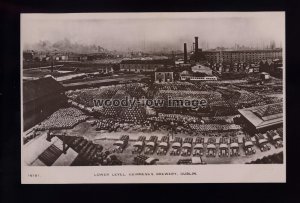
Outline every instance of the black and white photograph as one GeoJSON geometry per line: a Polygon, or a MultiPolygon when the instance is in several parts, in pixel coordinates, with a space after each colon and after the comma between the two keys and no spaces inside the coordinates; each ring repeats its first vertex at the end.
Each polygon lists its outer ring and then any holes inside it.
{"type": "Polygon", "coordinates": [[[286,133],[285,126],[285,12],[226,12],[154,13],[115,13],[21,14],[21,54],[21,148],[22,183],[77,183],[200,182],[285,182],[286,133]]]}

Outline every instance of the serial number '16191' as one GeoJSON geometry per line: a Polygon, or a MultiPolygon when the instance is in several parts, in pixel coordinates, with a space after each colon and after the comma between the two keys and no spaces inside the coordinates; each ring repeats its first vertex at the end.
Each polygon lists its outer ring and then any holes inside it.
{"type": "Polygon", "coordinates": [[[28,176],[32,178],[36,178],[39,177],[39,174],[28,174],[28,176]]]}

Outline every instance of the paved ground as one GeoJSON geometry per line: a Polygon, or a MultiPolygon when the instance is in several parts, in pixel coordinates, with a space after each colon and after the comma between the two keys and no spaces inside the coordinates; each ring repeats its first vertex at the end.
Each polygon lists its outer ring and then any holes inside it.
{"type": "Polygon", "coordinates": [[[32,165],[37,159],[39,155],[49,147],[49,146],[58,141],[58,138],[56,137],[51,140],[51,142],[46,141],[46,137],[47,137],[46,133],[42,133],[41,135],[35,138],[27,143],[23,146],[23,159],[26,165],[32,165]]]}
{"type": "MultiPolygon", "coordinates": [[[[96,126],[92,126],[88,122],[84,122],[77,125],[72,129],[62,130],[58,131],[58,133],[65,132],[69,135],[74,136],[83,136],[88,139],[96,143],[103,145],[105,149],[109,150],[113,147],[113,143],[121,137],[119,136],[126,134],[130,136],[130,140],[128,145],[122,154],[116,154],[120,160],[125,164],[132,164],[134,156],[137,156],[132,154],[133,145],[137,138],[142,135],[145,136],[147,141],[152,135],[158,136],[158,141],[163,136],[168,134],[168,131],[143,132],[138,132],[134,130],[122,131],[118,132],[96,131],[96,126]]],[[[219,157],[218,155],[215,157],[209,157],[203,156],[202,159],[208,164],[242,164],[246,163],[277,153],[282,152],[284,148],[277,149],[272,145],[270,144],[272,150],[265,152],[261,152],[257,146],[254,146],[256,154],[250,156],[246,156],[242,147],[242,139],[243,135],[238,135],[240,150],[240,157],[219,157]]],[[[35,138],[24,145],[24,158],[25,162],[29,165],[33,164],[39,154],[40,154],[48,147],[56,141],[57,141],[57,138],[52,139],[52,142],[46,142],[46,134],[47,133],[43,132],[35,138]]],[[[167,155],[159,156],[155,154],[150,156],[159,159],[158,164],[176,164],[179,159],[190,158],[191,157],[174,156],[170,156],[170,148],[167,155]]],[[[186,137],[190,137],[190,135],[179,133],[170,138],[171,142],[175,136],[186,137]]],[[[205,140],[205,151],[208,138],[206,135],[205,140]]],[[[218,141],[219,141],[217,137],[217,155],[218,153],[218,141]]],[[[26,133],[30,133],[29,129],[26,133]]]]}
{"type": "MultiPolygon", "coordinates": [[[[113,147],[113,143],[121,137],[119,136],[126,134],[130,136],[130,140],[128,145],[122,154],[117,154],[120,160],[122,160],[126,164],[132,164],[134,155],[132,155],[133,145],[135,141],[140,135],[144,135],[148,140],[151,135],[159,136],[158,137],[160,141],[160,138],[168,133],[167,131],[144,132],[128,131],[113,132],[101,131],[96,131],[95,128],[97,127],[91,127],[90,123],[84,122],[76,126],[72,129],[66,130],[67,134],[75,136],[83,136],[90,140],[92,140],[96,143],[103,145],[105,149],[110,149],[113,147]]],[[[253,161],[259,158],[281,152],[284,149],[277,149],[270,144],[272,150],[265,152],[261,152],[257,146],[255,146],[256,154],[250,156],[246,156],[242,147],[242,139],[243,135],[239,135],[240,155],[239,157],[209,157],[203,156],[203,161],[209,164],[241,164],[253,161]]],[[[190,157],[174,156],[170,156],[169,152],[164,156],[159,156],[155,154],[151,156],[159,159],[158,164],[176,164],[179,159],[186,158],[190,157]]],[[[190,135],[180,133],[173,136],[187,137],[190,137],[190,135]]],[[[207,141],[209,137],[205,137],[205,144],[207,141]]],[[[217,148],[218,150],[218,143],[217,148]]],[[[171,139],[172,142],[172,136],[171,139]]]]}
{"type": "MultiPolygon", "coordinates": [[[[260,159],[266,156],[268,156],[277,153],[282,152],[283,148],[277,149],[276,150],[274,146],[271,146],[271,150],[266,152],[260,152],[260,151],[255,145],[256,154],[250,156],[246,156],[243,150],[241,144],[240,146],[240,153],[241,155],[237,157],[219,157],[218,155],[215,157],[209,157],[203,156],[202,159],[208,164],[242,164],[250,162],[260,158],[260,159]]],[[[179,156],[170,156],[170,154],[169,153],[170,149],[167,154],[168,155],[164,155],[160,156],[155,153],[150,156],[158,159],[160,160],[156,163],[159,164],[176,164],[179,159],[184,159],[193,157],[191,156],[187,157],[179,156]]],[[[132,164],[134,155],[132,155],[132,153],[134,141],[130,141],[123,153],[116,155],[118,156],[120,160],[122,160],[124,164],[132,164]]],[[[114,141],[115,140],[98,140],[94,142],[103,145],[105,149],[112,149],[114,141]]],[[[144,154],[143,152],[140,154],[144,154]]],[[[206,144],[205,147],[206,149],[206,144]]],[[[218,149],[217,152],[218,154],[218,149]]]]}

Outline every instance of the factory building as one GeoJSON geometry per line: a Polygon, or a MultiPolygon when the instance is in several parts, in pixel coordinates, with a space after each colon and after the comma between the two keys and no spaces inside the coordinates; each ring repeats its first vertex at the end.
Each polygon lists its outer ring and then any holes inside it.
{"type": "Polygon", "coordinates": [[[156,70],[155,75],[155,83],[170,83],[174,82],[174,74],[173,76],[174,72],[169,68],[160,68],[156,70]]]}
{"type": "Polygon", "coordinates": [[[241,62],[254,63],[269,59],[282,59],[282,49],[277,48],[279,49],[258,50],[245,50],[225,51],[204,51],[202,52],[206,60],[211,63],[230,63],[241,62]]]}
{"type": "Polygon", "coordinates": [[[186,70],[180,73],[180,80],[183,81],[212,81],[217,80],[217,77],[212,75],[206,75],[205,73],[197,72],[190,72],[186,70]]]}
{"type": "Polygon", "coordinates": [[[190,60],[197,63],[198,62],[204,62],[205,60],[205,59],[202,49],[200,49],[198,43],[199,45],[198,40],[200,38],[196,37],[195,38],[195,42],[193,43],[193,47],[192,54],[190,58],[190,60]]]}
{"type": "Polygon", "coordinates": [[[231,64],[219,63],[214,63],[216,64],[211,64],[212,71],[213,70],[214,70],[220,73],[239,72],[247,72],[249,70],[250,66],[249,64],[245,63],[235,63],[231,64]]]}

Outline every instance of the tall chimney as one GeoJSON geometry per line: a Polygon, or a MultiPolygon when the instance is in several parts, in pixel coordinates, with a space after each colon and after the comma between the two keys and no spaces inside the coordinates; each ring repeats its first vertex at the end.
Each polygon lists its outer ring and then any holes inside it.
{"type": "Polygon", "coordinates": [[[55,56],[52,56],[51,59],[51,73],[53,73],[54,64],[54,60],[53,57],[55,56]]]}
{"type": "Polygon", "coordinates": [[[187,45],[188,44],[184,43],[184,64],[187,64],[187,45]]]}
{"type": "Polygon", "coordinates": [[[198,37],[195,37],[195,53],[194,51],[196,60],[197,62],[198,58],[198,37]]]}

